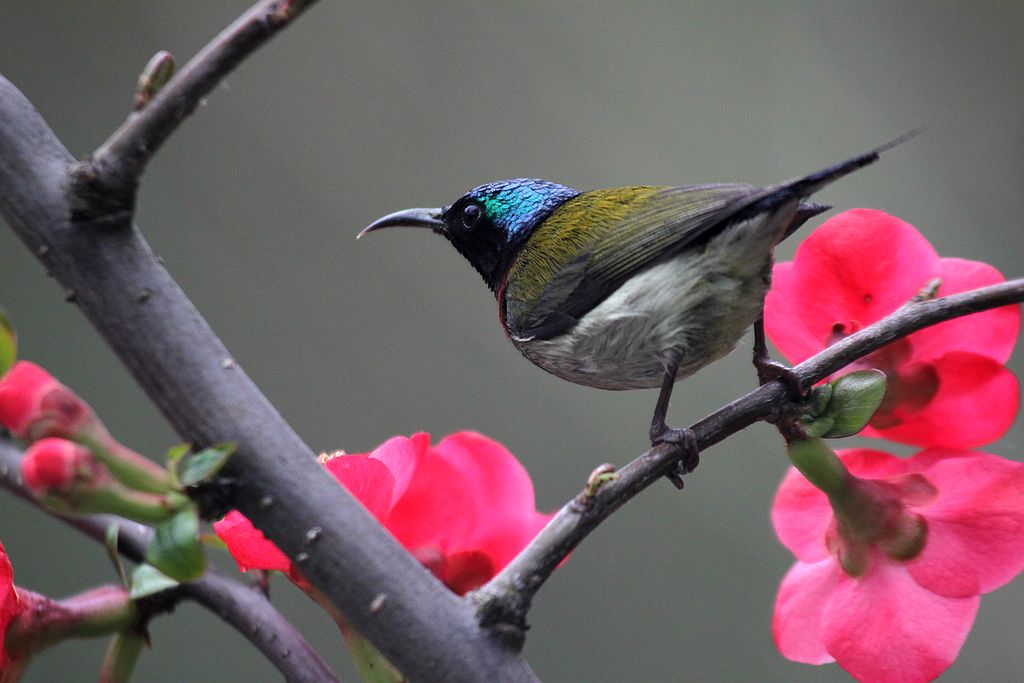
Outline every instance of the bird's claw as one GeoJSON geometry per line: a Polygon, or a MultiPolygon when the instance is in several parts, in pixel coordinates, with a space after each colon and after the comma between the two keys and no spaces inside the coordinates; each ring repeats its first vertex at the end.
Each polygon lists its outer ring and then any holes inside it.
{"type": "Polygon", "coordinates": [[[797,402],[805,401],[809,392],[803,388],[800,378],[790,367],[766,357],[754,358],[754,364],[757,370],[759,381],[762,386],[774,380],[780,380],[791,399],[797,402]]]}
{"type": "Polygon", "coordinates": [[[675,446],[680,452],[680,456],[675,462],[672,470],[665,475],[678,489],[682,489],[684,485],[683,476],[693,471],[699,464],[699,446],[695,432],[688,428],[669,428],[666,424],[652,425],[650,433],[652,447],[663,443],[675,446]]]}

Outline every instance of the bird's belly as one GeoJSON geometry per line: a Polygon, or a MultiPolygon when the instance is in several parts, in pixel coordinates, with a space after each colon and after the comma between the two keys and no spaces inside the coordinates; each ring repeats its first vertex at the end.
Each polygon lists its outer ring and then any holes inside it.
{"type": "Polygon", "coordinates": [[[630,279],[604,301],[585,315],[569,332],[548,340],[514,342],[525,356],[546,371],[574,383],[611,390],[659,387],[672,364],[679,362],[676,379],[685,377],[730,352],[746,329],[760,316],[770,277],[771,257],[763,251],[755,259],[737,263],[734,255],[729,261],[715,262],[716,248],[698,256],[691,251],[649,268],[630,279]]]}

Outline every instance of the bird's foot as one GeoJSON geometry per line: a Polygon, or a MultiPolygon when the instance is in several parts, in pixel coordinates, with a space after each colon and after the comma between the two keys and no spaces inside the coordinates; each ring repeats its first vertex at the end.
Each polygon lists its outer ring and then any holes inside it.
{"type": "Polygon", "coordinates": [[[807,397],[808,393],[803,387],[799,377],[790,367],[766,357],[755,357],[754,364],[758,374],[759,382],[762,386],[776,379],[780,380],[791,399],[797,402],[803,402],[807,397]]]}
{"type": "Polygon", "coordinates": [[[676,460],[672,470],[665,475],[678,489],[682,489],[684,485],[683,476],[693,471],[699,464],[699,446],[695,432],[688,428],[670,428],[663,423],[651,425],[650,436],[652,447],[663,443],[673,445],[679,452],[679,456],[676,460]]]}
{"type": "Polygon", "coordinates": [[[804,390],[799,378],[790,367],[771,359],[768,352],[763,316],[754,323],[753,364],[757,370],[760,386],[777,379],[781,381],[789,397],[796,402],[802,402],[807,398],[808,392],[804,390]]]}

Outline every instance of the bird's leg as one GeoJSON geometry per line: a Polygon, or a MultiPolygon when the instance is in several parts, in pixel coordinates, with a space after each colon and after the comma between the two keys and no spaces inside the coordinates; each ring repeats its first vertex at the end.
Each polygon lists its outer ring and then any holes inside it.
{"type": "Polygon", "coordinates": [[[678,363],[674,363],[666,372],[656,405],[649,434],[652,446],[656,446],[661,443],[675,444],[682,452],[673,469],[665,475],[677,488],[682,489],[684,485],[682,476],[694,470],[699,463],[699,447],[694,430],[687,428],[669,428],[666,423],[667,410],[676,378],[678,363]]]}
{"type": "Polygon", "coordinates": [[[763,385],[776,379],[781,381],[787,392],[794,401],[803,401],[806,397],[806,393],[802,386],[799,378],[789,367],[770,358],[767,349],[763,315],[754,324],[753,363],[758,373],[759,383],[763,385]]]}

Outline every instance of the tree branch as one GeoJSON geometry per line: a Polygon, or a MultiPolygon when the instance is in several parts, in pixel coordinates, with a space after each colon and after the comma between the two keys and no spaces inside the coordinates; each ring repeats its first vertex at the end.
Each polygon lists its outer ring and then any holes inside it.
{"type": "MultiPolygon", "coordinates": [[[[177,599],[190,598],[203,605],[233,627],[259,649],[289,682],[306,683],[338,682],[329,667],[294,628],[260,592],[227,578],[210,568],[201,580],[172,589],[177,599]]],[[[143,561],[151,530],[144,525],[111,515],[94,515],[82,517],[67,517],[56,514],[40,505],[25,486],[20,475],[21,451],[6,438],[0,437],[0,486],[100,543],[106,543],[107,528],[118,525],[118,550],[126,557],[136,563],[143,561]]]]}
{"type": "MultiPolygon", "coordinates": [[[[671,471],[680,455],[676,448],[663,444],[644,453],[617,472],[615,478],[606,480],[596,491],[585,490],[562,508],[533,541],[496,576],[474,594],[482,624],[491,626],[500,624],[517,629],[525,628],[525,617],[533,597],[561,561],[606,518],[636,495],[671,471]]],[[[1024,301],[1024,279],[1019,279],[937,299],[910,302],[889,316],[840,341],[793,368],[803,387],[807,388],[858,359],[893,341],[926,327],[961,316],[1024,301]]],[[[701,420],[692,427],[702,451],[757,421],[769,419],[791,400],[780,381],[776,380],[754,390],[701,420]]]]}
{"type": "Polygon", "coordinates": [[[410,679],[452,681],[532,681],[537,679],[516,650],[477,623],[472,605],[451,593],[394,540],[315,460],[313,454],[236,363],[133,225],[123,230],[84,230],[72,220],[68,191],[74,160],[32,106],[14,86],[0,77],[0,214],[64,287],[181,436],[198,447],[226,441],[239,447],[223,472],[236,484],[224,494],[223,505],[240,510],[301,568],[302,572],[350,622],[410,679]],[[320,534],[307,533],[318,526],[320,534]]]}
{"type": "Polygon", "coordinates": [[[130,227],[139,178],[146,164],[168,137],[228,73],[235,69],[243,60],[285,27],[316,0],[264,0],[257,3],[216,37],[198,53],[137,111],[133,111],[119,128],[83,163],[77,166],[73,174],[73,209],[75,221],[111,227],[130,227]]]}

